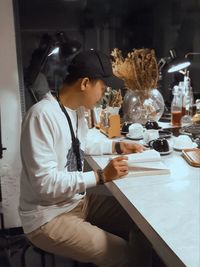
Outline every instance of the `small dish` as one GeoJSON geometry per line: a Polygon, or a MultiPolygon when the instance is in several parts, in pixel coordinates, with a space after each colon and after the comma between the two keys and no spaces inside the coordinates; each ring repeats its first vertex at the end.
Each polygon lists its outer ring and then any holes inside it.
{"type": "Polygon", "coordinates": [[[184,149],[188,149],[197,148],[197,145],[194,141],[191,146],[183,147],[179,147],[173,146],[173,149],[178,151],[182,151],[184,149]]]}
{"type": "Polygon", "coordinates": [[[132,137],[128,132],[126,135],[126,138],[133,140],[142,140],[143,138],[143,136],[138,137],[136,138],[132,137]]]}
{"type": "Polygon", "coordinates": [[[168,130],[159,130],[159,134],[160,138],[168,138],[172,137],[172,132],[168,130]]]}
{"type": "Polygon", "coordinates": [[[162,155],[167,155],[173,152],[173,149],[171,148],[170,147],[169,151],[165,152],[159,152],[161,156],[162,155]]]}

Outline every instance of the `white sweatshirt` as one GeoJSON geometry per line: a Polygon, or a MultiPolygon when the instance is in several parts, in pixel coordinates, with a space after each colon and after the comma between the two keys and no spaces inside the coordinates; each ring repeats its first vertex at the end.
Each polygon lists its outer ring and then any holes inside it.
{"type": "MultiPolygon", "coordinates": [[[[72,164],[69,151],[71,148],[71,135],[67,120],[56,99],[48,92],[42,100],[34,105],[27,113],[23,121],[21,139],[21,153],[22,165],[20,201],[19,213],[21,218],[23,228],[25,233],[29,233],[46,223],[61,213],[70,211],[76,206],[84,195],[87,188],[95,186],[96,182],[95,176],[93,171],[85,173],[76,171],[69,171],[69,165],[72,164]]],[[[98,140],[87,140],[87,134],[88,130],[87,123],[84,116],[84,109],[80,107],[77,111],[66,108],[72,122],[74,133],[76,133],[76,122],[78,113],[78,137],[81,144],[81,149],[87,154],[103,154],[112,152],[112,141],[107,140],[103,143],[99,143],[98,140]]]]}

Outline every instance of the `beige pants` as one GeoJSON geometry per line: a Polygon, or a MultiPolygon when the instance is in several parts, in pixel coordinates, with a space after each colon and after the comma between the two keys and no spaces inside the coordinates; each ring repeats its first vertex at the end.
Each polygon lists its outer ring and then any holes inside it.
{"type": "MultiPolygon", "coordinates": [[[[77,260],[81,262],[90,262],[95,264],[100,267],[124,267],[141,266],[138,264],[134,264],[136,261],[133,249],[126,240],[128,240],[130,230],[134,228],[132,220],[114,198],[110,196],[94,195],[90,195],[83,200],[77,207],[70,212],[62,214],[58,216],[38,229],[27,235],[31,242],[43,250],[59,255],[77,260]]],[[[137,233],[137,228],[133,231],[137,233]]],[[[145,258],[143,254],[141,258],[145,258]]],[[[139,246],[142,248],[143,244],[139,246]]],[[[136,250],[138,252],[138,246],[136,250]]]]}

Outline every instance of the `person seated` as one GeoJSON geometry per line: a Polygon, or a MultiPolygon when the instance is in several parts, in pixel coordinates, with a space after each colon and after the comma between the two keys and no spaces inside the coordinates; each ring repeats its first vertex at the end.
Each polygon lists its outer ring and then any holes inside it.
{"type": "Polygon", "coordinates": [[[128,174],[127,156],[125,154],[143,151],[143,146],[133,142],[117,142],[107,139],[103,142],[96,139],[91,140],[87,137],[88,129],[84,114],[84,108],[92,109],[103,96],[107,86],[113,87],[117,85],[121,86],[121,80],[113,75],[111,62],[108,56],[98,51],[91,50],[81,52],[74,57],[68,68],[68,74],[58,95],[54,96],[49,92],[37,103],[30,108],[23,120],[21,136],[21,149],[22,169],[19,212],[25,234],[34,245],[48,252],[74,259],[81,262],[89,262],[101,267],[128,267],[133,266],[135,252],[132,248],[129,241],[129,235],[131,231],[139,232],[131,219],[113,196],[88,194],[86,189],[121,178],[128,174]],[[110,161],[103,170],[83,172],[84,154],[94,154],[98,155],[116,153],[121,154],[110,161]]]}

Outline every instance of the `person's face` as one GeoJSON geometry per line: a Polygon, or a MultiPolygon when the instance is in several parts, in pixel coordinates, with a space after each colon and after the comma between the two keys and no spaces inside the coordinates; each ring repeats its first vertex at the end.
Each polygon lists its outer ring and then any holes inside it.
{"type": "Polygon", "coordinates": [[[102,80],[98,80],[94,82],[95,81],[90,81],[89,78],[86,82],[85,86],[85,90],[83,92],[83,106],[88,109],[89,109],[93,108],[96,104],[103,96],[106,90],[106,86],[104,82],[102,80]]]}

